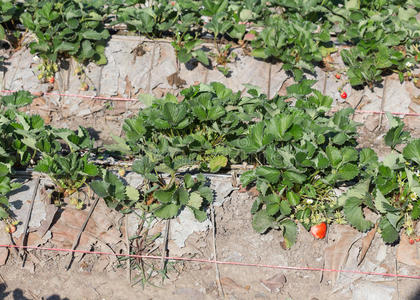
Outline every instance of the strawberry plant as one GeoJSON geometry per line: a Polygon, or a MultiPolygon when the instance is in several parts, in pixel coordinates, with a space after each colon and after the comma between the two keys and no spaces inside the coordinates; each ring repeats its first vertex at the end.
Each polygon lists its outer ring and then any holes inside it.
{"type": "Polygon", "coordinates": [[[256,57],[266,59],[273,58],[284,63],[283,68],[284,70],[292,72],[296,80],[299,81],[302,79],[304,71],[314,72],[313,64],[321,61],[322,57],[321,46],[326,45],[330,41],[329,28],[327,25],[322,26],[319,33],[314,33],[317,28],[317,24],[304,20],[300,15],[296,14],[287,17],[279,15],[273,16],[267,21],[263,30],[251,44],[253,48],[252,55],[256,57]]]}
{"type": "Polygon", "coordinates": [[[16,42],[20,35],[19,31],[16,30],[16,26],[18,22],[19,16],[22,12],[22,4],[15,1],[9,0],[3,0],[0,4],[0,40],[6,40],[12,43],[12,45],[17,46],[16,42]],[[10,40],[10,37],[14,38],[16,41],[10,40]]]}
{"type": "Polygon", "coordinates": [[[34,169],[37,171],[48,174],[58,188],[58,193],[64,197],[68,197],[70,196],[72,204],[81,209],[83,205],[78,198],[78,190],[85,185],[87,179],[98,175],[98,168],[93,164],[88,162],[86,155],[82,156],[78,153],[73,152],[64,156],[57,154],[53,156],[46,156],[38,162],[34,169]]]}
{"type": "Polygon", "coordinates": [[[36,35],[36,41],[29,43],[30,51],[41,57],[43,61],[40,68],[40,76],[47,80],[58,71],[57,62],[69,56],[74,56],[80,63],[86,63],[90,61],[94,61],[98,64],[106,64],[107,60],[104,53],[106,41],[109,37],[109,32],[104,27],[104,18],[102,15],[102,10],[104,5],[104,1],[78,1],[62,0],[53,2],[42,0],[25,1],[25,12],[20,15],[20,20],[25,27],[36,35]]]}
{"type": "Polygon", "coordinates": [[[372,223],[364,218],[362,208],[366,208],[379,215],[379,230],[385,242],[392,243],[398,241],[401,230],[412,239],[415,235],[414,226],[416,221],[420,216],[420,200],[418,196],[420,191],[420,175],[419,171],[420,159],[420,140],[411,138],[408,132],[402,130],[402,121],[388,114],[390,121],[390,129],[385,137],[385,143],[394,150],[380,162],[375,154],[366,152],[360,160],[359,168],[363,170],[363,181],[352,188],[338,200],[344,205],[344,213],[349,223],[360,231],[366,231],[372,227],[372,223]],[[396,147],[400,144],[406,144],[401,153],[396,147]]]}

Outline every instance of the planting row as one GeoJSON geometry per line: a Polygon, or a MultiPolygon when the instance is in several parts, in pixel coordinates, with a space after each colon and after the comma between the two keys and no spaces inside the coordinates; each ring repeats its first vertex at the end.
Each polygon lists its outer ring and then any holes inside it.
{"type": "Polygon", "coordinates": [[[277,61],[283,62],[283,69],[292,73],[297,82],[304,78],[304,72],[314,72],[314,65],[320,65],[328,70],[335,69],[329,54],[338,51],[335,44],[342,43],[351,47],[340,52],[347,69],[336,71],[346,73],[350,84],[354,86],[367,85],[371,87],[382,80],[382,75],[397,72],[401,81],[412,79],[417,82],[418,78],[412,72],[418,61],[420,29],[420,24],[416,17],[420,10],[420,2],[416,0],[403,1],[331,0],[271,0],[267,1],[257,0],[205,0],[201,1],[185,0],[172,1],[164,0],[112,0],[106,1],[70,0],[49,1],[45,0],[18,1],[14,0],[2,0],[0,4],[0,40],[8,40],[13,47],[22,47],[22,33],[16,29],[21,26],[33,33],[37,39],[29,44],[32,53],[42,58],[39,79],[50,80],[59,69],[60,61],[72,55],[82,65],[92,61],[98,64],[106,64],[105,47],[113,25],[125,24],[128,30],[152,38],[170,38],[179,63],[198,62],[208,67],[216,67],[227,76],[230,72],[226,64],[235,60],[232,49],[240,47],[252,56],[272,62],[277,61]],[[203,43],[210,40],[214,45],[214,49],[206,48],[203,43]]]}
{"type": "Polygon", "coordinates": [[[311,88],[314,81],[305,80],[287,88],[288,95],[269,99],[255,87],[249,87],[246,96],[233,92],[220,83],[203,84],[192,86],[182,91],[183,101],[170,94],[159,100],[151,96],[143,97],[146,108],[139,111],[137,116],[124,121],[124,138],[115,137],[115,144],[103,149],[93,148],[93,142],[86,129],[80,127],[76,132],[46,126],[40,116],[22,113],[19,108],[31,103],[33,97],[27,92],[22,91],[1,98],[0,125],[0,184],[1,202],[0,217],[12,226],[14,221],[8,214],[7,193],[18,186],[11,181],[14,171],[32,166],[35,170],[47,174],[55,184],[59,196],[69,198],[76,207],[83,208],[77,190],[87,185],[112,208],[127,213],[136,207],[159,218],[174,218],[184,209],[191,209],[199,222],[207,219],[207,210],[214,197],[202,172],[226,172],[232,164],[246,163],[255,167],[241,174],[240,180],[243,187],[255,186],[259,194],[252,207],[252,225],[256,231],[263,233],[271,229],[282,229],[287,247],[291,247],[296,239],[298,221],[308,230],[312,228],[315,235],[322,238],[325,225],[332,223],[348,223],[364,233],[375,225],[364,217],[364,212],[369,211],[377,216],[377,222],[384,241],[390,243],[397,241],[402,232],[414,239],[414,223],[420,216],[420,139],[413,139],[403,129],[403,121],[388,114],[390,129],[385,136],[385,143],[393,150],[382,162],[373,149],[358,149],[356,138],[358,124],[351,119],[352,109],[346,109],[333,113],[329,112],[332,99],[311,88]],[[117,159],[134,161],[130,170],[140,174],[145,178],[140,188],[129,186],[124,179],[125,170],[115,173],[94,164],[90,158],[111,155],[117,159]],[[348,188],[347,192],[338,197],[336,190],[339,186],[348,188]],[[315,232],[320,225],[321,232],[315,232]]]}

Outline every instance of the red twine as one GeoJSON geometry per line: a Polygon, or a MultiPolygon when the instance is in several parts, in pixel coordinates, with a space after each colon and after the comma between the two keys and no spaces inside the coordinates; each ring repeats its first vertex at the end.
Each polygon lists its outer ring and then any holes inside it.
{"type": "MultiPolygon", "coordinates": [[[[249,263],[235,262],[200,259],[195,258],[173,257],[163,257],[163,259],[169,260],[195,262],[225,265],[243,266],[265,268],[289,270],[304,271],[317,271],[328,272],[347,273],[376,276],[405,278],[412,279],[420,279],[420,276],[395,274],[391,273],[368,272],[353,270],[342,270],[321,268],[303,267],[284,266],[263,264],[249,263]]],[[[145,255],[123,254],[118,254],[106,252],[79,250],[66,249],[54,248],[31,246],[7,245],[0,245],[3,248],[12,248],[27,249],[62,252],[67,252],[113,256],[122,257],[138,258],[147,259],[157,259],[161,260],[162,256],[145,255]]]]}

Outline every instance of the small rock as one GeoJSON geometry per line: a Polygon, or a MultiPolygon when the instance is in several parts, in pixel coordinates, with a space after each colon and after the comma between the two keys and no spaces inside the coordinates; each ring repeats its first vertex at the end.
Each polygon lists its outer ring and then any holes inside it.
{"type": "Polygon", "coordinates": [[[144,178],[140,175],[134,172],[130,172],[126,174],[125,179],[129,185],[133,186],[134,188],[138,188],[143,184],[144,180],[144,178]]]}
{"type": "Polygon", "coordinates": [[[387,286],[382,284],[365,281],[360,283],[353,287],[353,295],[352,300],[391,300],[396,289],[391,286],[387,286]]]}
{"type": "Polygon", "coordinates": [[[213,179],[211,184],[211,188],[215,191],[216,195],[214,202],[214,206],[218,207],[222,205],[231,192],[232,192],[233,188],[232,184],[230,180],[222,180],[224,181],[213,179]]]}
{"type": "Polygon", "coordinates": [[[78,116],[84,116],[89,115],[91,114],[91,110],[87,108],[87,109],[80,110],[77,115],[78,116]]]}
{"type": "Polygon", "coordinates": [[[205,299],[205,295],[200,292],[197,290],[189,288],[179,288],[172,293],[175,295],[183,296],[187,299],[194,299],[196,300],[205,299]]]}
{"type": "Polygon", "coordinates": [[[208,219],[203,222],[197,221],[194,215],[190,209],[186,208],[180,213],[177,219],[173,220],[170,227],[170,234],[171,238],[179,248],[185,247],[185,242],[190,235],[195,232],[201,232],[205,231],[209,228],[211,224],[208,219]]]}

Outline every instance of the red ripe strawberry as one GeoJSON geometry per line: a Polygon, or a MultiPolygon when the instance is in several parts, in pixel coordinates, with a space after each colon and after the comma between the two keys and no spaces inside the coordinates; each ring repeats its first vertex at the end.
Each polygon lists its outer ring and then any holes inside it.
{"type": "Polygon", "coordinates": [[[411,245],[414,244],[415,240],[414,242],[414,239],[409,239],[409,242],[411,245]]]}
{"type": "Polygon", "coordinates": [[[48,81],[52,84],[55,82],[55,78],[52,76],[51,76],[48,81]]]}
{"type": "Polygon", "coordinates": [[[313,236],[318,239],[322,239],[324,238],[326,234],[327,226],[325,222],[322,222],[322,223],[315,225],[311,227],[310,231],[313,236]]]}
{"type": "Polygon", "coordinates": [[[341,92],[340,96],[342,99],[346,99],[347,98],[347,94],[344,90],[343,92],[341,92]]]}
{"type": "Polygon", "coordinates": [[[169,3],[173,6],[175,6],[176,2],[174,1],[172,1],[169,3]]]}
{"type": "Polygon", "coordinates": [[[335,77],[338,79],[342,78],[341,77],[341,74],[337,73],[336,75],[335,73],[335,77]]]}

